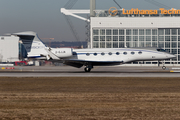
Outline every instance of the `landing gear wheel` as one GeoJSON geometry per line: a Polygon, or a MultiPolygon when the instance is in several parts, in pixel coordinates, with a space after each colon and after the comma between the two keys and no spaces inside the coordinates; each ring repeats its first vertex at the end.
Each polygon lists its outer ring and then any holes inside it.
{"type": "Polygon", "coordinates": [[[91,70],[91,68],[84,68],[85,73],[86,72],[90,72],[91,70]]]}
{"type": "Polygon", "coordinates": [[[166,70],[166,67],[164,66],[161,68],[164,70],[166,70]]]}

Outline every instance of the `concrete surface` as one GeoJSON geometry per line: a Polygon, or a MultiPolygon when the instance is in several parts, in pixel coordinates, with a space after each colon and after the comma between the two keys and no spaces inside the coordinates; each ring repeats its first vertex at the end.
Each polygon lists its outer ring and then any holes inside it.
{"type": "Polygon", "coordinates": [[[25,66],[17,66],[19,67],[14,67],[14,69],[1,69],[0,72],[0,77],[180,77],[180,68],[178,67],[167,67],[166,70],[162,70],[162,68],[160,67],[127,67],[123,66],[109,67],[96,67],[89,73],[84,72],[84,68],[80,68],[80,69],[72,67],[67,66],[53,67],[55,66],[49,67],[43,67],[25,66]]]}

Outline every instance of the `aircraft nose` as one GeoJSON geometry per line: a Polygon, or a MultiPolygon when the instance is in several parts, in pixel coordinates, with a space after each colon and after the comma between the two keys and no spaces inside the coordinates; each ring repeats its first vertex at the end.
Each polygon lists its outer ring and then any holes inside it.
{"type": "Polygon", "coordinates": [[[170,59],[175,58],[176,58],[176,56],[172,54],[168,54],[166,57],[170,59]]]}

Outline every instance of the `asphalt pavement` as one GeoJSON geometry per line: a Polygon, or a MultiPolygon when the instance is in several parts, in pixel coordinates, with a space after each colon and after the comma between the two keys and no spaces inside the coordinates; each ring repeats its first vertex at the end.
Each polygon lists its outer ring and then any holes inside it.
{"type": "Polygon", "coordinates": [[[5,69],[8,67],[1,67],[0,73],[0,77],[180,77],[180,67],[167,67],[166,70],[162,70],[162,69],[163,68],[154,66],[155,67],[138,67],[116,66],[96,67],[93,69],[88,73],[84,72],[84,68],[76,68],[68,66],[42,66],[38,67],[32,66],[17,66],[12,69],[5,69]]]}

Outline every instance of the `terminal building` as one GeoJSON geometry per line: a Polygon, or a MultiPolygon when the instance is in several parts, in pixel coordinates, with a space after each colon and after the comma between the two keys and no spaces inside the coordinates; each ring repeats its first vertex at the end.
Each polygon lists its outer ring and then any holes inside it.
{"type": "MultiPolygon", "coordinates": [[[[106,10],[96,10],[95,0],[91,0],[90,10],[82,10],[82,13],[90,13],[90,19],[84,19],[79,16],[78,18],[84,20],[89,21],[90,25],[90,48],[121,48],[128,47],[126,48],[140,47],[138,48],[145,47],[159,47],[165,49],[166,51],[176,55],[177,57],[174,59],[164,61],[165,65],[176,66],[180,66],[180,10],[172,9],[168,10],[161,8],[157,10],[140,10],[137,8],[133,8],[129,10],[124,9],[118,9],[114,7],[110,8],[106,10]]],[[[158,61],[149,61],[145,62],[141,61],[143,62],[138,62],[130,63],[127,65],[151,66],[158,65],[158,61]]],[[[67,15],[71,15],[75,17],[74,14],[76,13],[80,14],[80,11],[72,10],[61,9],[61,12],[67,15]],[[71,12],[73,14],[67,14],[71,12]]]]}

